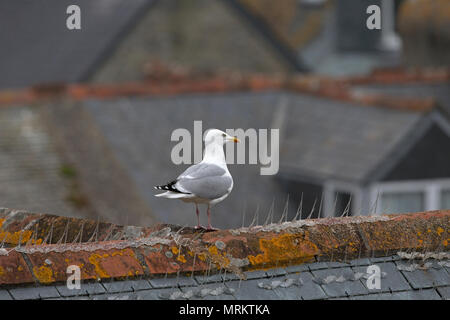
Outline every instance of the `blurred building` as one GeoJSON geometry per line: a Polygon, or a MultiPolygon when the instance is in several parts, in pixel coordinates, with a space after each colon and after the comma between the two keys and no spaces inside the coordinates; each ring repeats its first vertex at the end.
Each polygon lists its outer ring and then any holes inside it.
{"type": "MultiPolygon", "coordinates": [[[[450,207],[449,201],[449,71],[445,60],[434,58],[436,50],[421,50],[420,63],[412,63],[411,35],[406,23],[423,4],[419,1],[385,1],[381,12],[391,19],[389,33],[365,29],[366,5],[380,2],[369,1],[283,1],[275,6],[273,1],[229,0],[164,1],[136,0],[126,4],[115,0],[77,1],[82,11],[82,31],[70,31],[65,28],[65,8],[74,1],[47,1],[26,5],[11,1],[0,3],[0,41],[9,47],[0,53],[0,124],[0,206],[65,215],[89,216],[124,224],[145,224],[157,221],[193,225],[195,218],[192,206],[180,202],[154,198],[153,185],[165,183],[184,170],[170,161],[170,133],[177,128],[192,129],[194,120],[202,120],[205,128],[280,128],[280,172],[275,176],[259,176],[259,165],[229,166],[236,184],[229,198],[215,209],[215,224],[220,227],[230,227],[273,219],[294,217],[300,202],[303,217],[322,215],[429,210],[450,207]],[[407,66],[420,65],[420,70],[402,68],[403,61],[407,66]],[[430,70],[422,67],[430,65],[442,67],[430,70]],[[16,21],[24,21],[18,29],[16,21]],[[284,206],[289,194],[289,206],[284,206]]],[[[434,27],[433,38],[446,39],[445,23],[434,27]]],[[[435,47],[440,53],[446,50],[444,41],[435,47]]],[[[436,0],[435,6],[447,6],[436,0]]]]}

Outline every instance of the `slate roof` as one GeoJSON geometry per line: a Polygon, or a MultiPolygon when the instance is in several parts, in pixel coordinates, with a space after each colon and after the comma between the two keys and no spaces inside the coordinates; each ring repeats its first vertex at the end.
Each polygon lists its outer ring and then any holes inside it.
{"type": "Polygon", "coordinates": [[[67,218],[6,210],[0,210],[0,233],[5,234],[7,239],[0,250],[0,300],[42,299],[125,300],[216,300],[314,300],[318,299],[411,300],[435,300],[450,299],[450,256],[448,250],[448,226],[450,211],[446,210],[376,217],[356,217],[313,219],[206,233],[193,234],[191,229],[181,230],[176,226],[163,225],[147,227],[117,226],[101,222],[94,231],[95,221],[71,219],[72,226],[64,244],[56,239],[25,243],[21,246],[12,246],[14,230],[21,230],[25,236],[38,240],[46,234],[47,227],[51,224],[59,235],[65,228],[67,218]],[[75,263],[80,266],[82,278],[81,288],[70,290],[65,283],[65,266],[75,263]],[[368,266],[379,266],[381,274],[380,289],[369,288],[367,280],[370,274],[368,266]],[[247,255],[247,269],[233,269],[246,260],[238,258],[247,255]],[[76,236],[80,224],[86,227],[86,233],[76,236]],[[36,225],[33,235],[27,235],[28,225],[36,225]],[[93,231],[97,234],[98,241],[87,240],[93,231]],[[189,250],[199,253],[193,261],[189,250]],[[307,247],[311,240],[317,247],[307,247]],[[31,270],[33,277],[26,275],[27,270],[31,270]],[[140,264],[144,269],[135,269],[140,264]],[[117,240],[106,240],[111,236],[117,240]],[[26,263],[19,257],[26,257],[26,263]]]}
{"type": "Polygon", "coordinates": [[[141,11],[151,4],[152,0],[137,0],[125,2],[118,0],[101,0],[97,1],[81,0],[73,1],[65,0],[61,1],[45,0],[38,3],[34,1],[1,1],[0,6],[0,41],[7,50],[2,50],[0,57],[0,69],[2,73],[0,80],[0,87],[4,88],[28,86],[48,82],[74,82],[82,80],[111,47],[118,36],[127,29],[141,11]],[[82,27],[82,32],[67,30],[66,25],[67,16],[66,11],[67,7],[73,4],[79,5],[81,9],[82,27]]]}
{"type": "Polygon", "coordinates": [[[41,299],[62,300],[66,299],[97,300],[242,300],[315,300],[319,299],[360,300],[450,300],[450,264],[440,265],[438,260],[430,260],[432,267],[410,271],[401,270],[404,265],[412,265],[412,261],[404,261],[396,255],[379,258],[354,259],[346,263],[327,262],[316,263],[265,271],[254,271],[246,272],[247,280],[240,280],[233,275],[222,273],[210,276],[181,277],[130,280],[97,282],[82,284],[81,289],[70,290],[64,285],[57,285],[0,289],[0,300],[16,300],[41,299]],[[381,289],[368,289],[367,284],[367,268],[370,264],[379,266],[382,272],[381,289]]]}
{"type": "Polygon", "coordinates": [[[401,97],[431,97],[435,99],[439,106],[441,106],[447,113],[450,117],[450,82],[446,81],[439,83],[409,83],[397,84],[393,83],[387,84],[378,83],[372,84],[358,85],[354,86],[353,90],[364,94],[371,93],[381,93],[392,96],[401,97]]]}
{"type": "Polygon", "coordinates": [[[25,210],[41,212],[53,212],[68,216],[72,215],[85,216],[84,210],[75,208],[67,199],[71,194],[71,184],[61,173],[64,163],[60,156],[54,141],[39,111],[24,105],[13,108],[0,108],[0,198],[1,206],[12,207],[25,210]]]}
{"type": "MultiPolygon", "coordinates": [[[[161,98],[128,98],[113,100],[89,100],[81,104],[90,112],[101,131],[149,204],[157,218],[164,222],[191,223],[190,206],[176,201],[167,201],[154,198],[153,186],[168,181],[181,173],[185,166],[177,166],[172,163],[170,155],[175,142],[170,142],[171,132],[178,128],[186,128],[192,132],[195,119],[203,121],[203,130],[210,128],[247,128],[264,129],[282,126],[280,136],[280,170],[291,177],[297,175],[308,181],[337,178],[359,182],[393,151],[396,147],[415,127],[422,117],[422,113],[391,110],[386,108],[364,107],[347,103],[280,91],[264,93],[200,94],[161,98]],[[183,216],[172,216],[177,212],[188,212],[183,216]],[[273,124],[275,118],[281,119],[280,124],[273,124]]],[[[288,194],[273,176],[260,176],[260,165],[231,165],[229,167],[232,176],[236,177],[233,191],[227,199],[227,206],[218,205],[214,210],[218,219],[226,216],[225,210],[239,213],[232,217],[227,216],[226,221],[218,221],[224,227],[241,225],[245,201],[252,214],[258,203],[264,208],[268,208],[274,196],[278,207],[282,205],[288,194]]]]}
{"type": "Polygon", "coordinates": [[[317,180],[334,178],[343,180],[360,181],[378,164],[385,160],[388,156],[419,122],[423,115],[416,112],[405,112],[375,107],[365,108],[358,104],[344,103],[337,101],[329,101],[325,102],[321,99],[293,94],[290,98],[290,105],[286,112],[287,122],[281,147],[280,160],[282,168],[292,174],[303,175],[317,180]]]}

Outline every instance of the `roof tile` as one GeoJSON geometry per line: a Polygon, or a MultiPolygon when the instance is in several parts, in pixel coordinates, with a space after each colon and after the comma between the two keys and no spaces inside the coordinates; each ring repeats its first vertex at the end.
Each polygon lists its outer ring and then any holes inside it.
{"type": "MultiPolygon", "coordinates": [[[[386,276],[380,279],[381,288],[379,292],[387,292],[404,291],[412,289],[408,283],[397,268],[395,264],[391,262],[381,263],[375,264],[380,267],[382,273],[386,273],[386,276]]],[[[368,267],[352,267],[354,272],[366,273],[368,267]]],[[[362,280],[363,285],[367,288],[365,279],[362,280]]],[[[372,292],[372,290],[369,291],[372,292]]]]}
{"type": "Polygon", "coordinates": [[[441,269],[437,270],[432,268],[425,270],[416,270],[411,272],[405,271],[401,271],[404,276],[414,289],[420,289],[446,285],[446,286],[450,285],[450,276],[445,269],[441,269]]]}
{"type": "Polygon", "coordinates": [[[95,283],[81,283],[81,288],[79,289],[68,289],[66,285],[62,285],[56,286],[56,288],[62,297],[71,297],[83,295],[88,295],[105,293],[106,291],[102,285],[103,284],[94,282],[95,283]]]}
{"type": "Polygon", "coordinates": [[[307,300],[325,299],[327,296],[325,292],[321,286],[312,281],[313,277],[312,273],[308,272],[301,272],[299,276],[303,284],[303,285],[299,287],[298,292],[298,294],[302,299],[307,300]]]}
{"type": "MultiPolygon", "coordinates": [[[[369,293],[368,289],[364,287],[362,283],[358,280],[354,281],[346,280],[346,285],[344,286],[340,283],[336,282],[332,282],[327,284],[322,284],[321,286],[325,292],[329,297],[340,297],[352,295],[365,294],[369,293]]],[[[353,272],[349,266],[345,268],[334,269],[320,270],[312,271],[315,278],[324,279],[330,276],[334,276],[339,277],[345,275],[345,273],[353,272]]]]}
{"type": "Polygon", "coordinates": [[[0,255],[0,285],[5,284],[16,284],[20,283],[22,284],[34,282],[33,277],[24,259],[20,253],[15,251],[11,251],[6,255],[0,255]]]}
{"type": "Polygon", "coordinates": [[[37,299],[56,298],[60,297],[60,295],[54,286],[42,286],[41,287],[29,288],[16,288],[8,290],[15,300],[26,300],[37,299]]]}
{"type": "Polygon", "coordinates": [[[10,300],[14,299],[12,297],[7,290],[0,290],[0,300],[10,300]]]}

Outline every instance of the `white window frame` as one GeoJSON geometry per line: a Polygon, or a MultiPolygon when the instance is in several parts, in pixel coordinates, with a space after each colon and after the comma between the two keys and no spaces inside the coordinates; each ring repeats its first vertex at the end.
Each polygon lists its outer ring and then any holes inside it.
{"type": "Polygon", "coordinates": [[[373,214],[382,214],[381,207],[382,209],[382,199],[381,195],[384,193],[395,193],[422,192],[424,195],[424,211],[436,210],[440,209],[442,191],[445,190],[450,189],[450,179],[434,179],[432,180],[410,180],[404,181],[380,182],[372,184],[370,188],[370,203],[375,205],[373,214]]]}

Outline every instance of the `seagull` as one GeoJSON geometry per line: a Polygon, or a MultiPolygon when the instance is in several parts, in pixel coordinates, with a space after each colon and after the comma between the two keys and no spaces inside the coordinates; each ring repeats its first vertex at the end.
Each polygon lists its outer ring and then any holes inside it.
{"type": "Polygon", "coordinates": [[[210,231],[218,230],[211,226],[211,207],[224,200],[230,193],[233,187],[233,180],[228,170],[223,149],[224,144],[228,142],[239,142],[239,140],[218,129],[210,129],[204,135],[205,148],[203,160],[199,163],[193,165],[188,168],[174,180],[165,185],[155,186],[155,189],[167,191],[154,196],[172,199],[179,199],[185,202],[195,203],[197,219],[197,225],[195,229],[205,229],[200,223],[198,204],[207,204],[208,226],[205,230],[210,231]]]}

